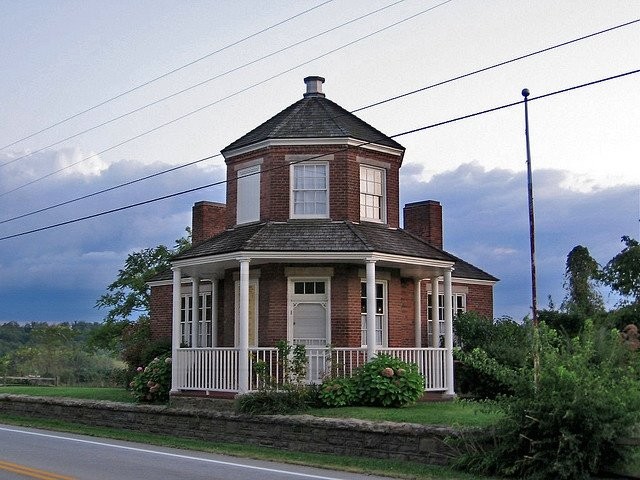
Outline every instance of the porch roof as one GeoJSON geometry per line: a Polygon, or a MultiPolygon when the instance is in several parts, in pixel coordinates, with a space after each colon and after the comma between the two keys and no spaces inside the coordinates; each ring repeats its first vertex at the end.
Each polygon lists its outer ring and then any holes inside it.
{"type": "MultiPolygon", "coordinates": [[[[191,264],[192,259],[195,264],[207,257],[227,257],[231,254],[247,255],[256,254],[263,259],[270,258],[274,261],[283,261],[290,262],[298,253],[301,260],[310,260],[316,254],[321,254],[321,258],[328,263],[358,258],[369,253],[387,255],[405,259],[403,269],[407,275],[417,275],[423,270],[418,264],[425,266],[425,260],[433,266],[442,266],[449,265],[454,267],[453,277],[492,282],[496,282],[496,278],[469,263],[431,245],[402,229],[391,229],[386,226],[369,223],[355,223],[344,221],[291,220],[287,222],[268,222],[248,224],[229,229],[215,236],[175,257],[173,261],[183,265],[191,264]],[[415,258],[416,268],[411,269],[407,264],[412,262],[410,258],[415,258]]],[[[153,281],[162,280],[157,276],[153,281]]]]}

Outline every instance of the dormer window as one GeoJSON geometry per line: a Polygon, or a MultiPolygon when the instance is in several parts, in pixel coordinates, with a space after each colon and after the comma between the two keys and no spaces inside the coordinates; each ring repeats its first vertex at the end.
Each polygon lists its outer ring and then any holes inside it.
{"type": "Polygon", "coordinates": [[[328,163],[308,163],[303,163],[291,165],[291,218],[326,218],[329,216],[328,199],[328,163]]]}
{"type": "Polygon", "coordinates": [[[364,165],[360,165],[360,220],[381,223],[386,223],[386,200],[385,196],[386,186],[385,170],[380,168],[364,165]]]}

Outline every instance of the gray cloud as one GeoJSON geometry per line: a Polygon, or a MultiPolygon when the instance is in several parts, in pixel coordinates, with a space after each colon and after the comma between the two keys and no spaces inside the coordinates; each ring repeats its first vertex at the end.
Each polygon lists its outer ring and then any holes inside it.
{"type": "MultiPolygon", "coordinates": [[[[486,169],[476,163],[467,163],[453,170],[436,175],[427,182],[419,180],[420,167],[415,165],[403,167],[402,186],[402,203],[428,199],[439,200],[443,205],[445,249],[502,279],[496,286],[495,311],[496,316],[505,314],[520,319],[528,313],[531,300],[528,208],[526,174],[502,169],[486,169]]],[[[574,191],[566,186],[570,181],[569,173],[560,170],[545,169],[533,172],[536,233],[536,260],[538,279],[538,305],[544,308],[547,304],[547,298],[550,294],[557,306],[565,295],[562,287],[566,256],[575,245],[585,245],[597,261],[604,264],[623,248],[620,242],[621,235],[634,235],[637,229],[638,189],[630,186],[611,187],[586,192],[574,191]]]]}

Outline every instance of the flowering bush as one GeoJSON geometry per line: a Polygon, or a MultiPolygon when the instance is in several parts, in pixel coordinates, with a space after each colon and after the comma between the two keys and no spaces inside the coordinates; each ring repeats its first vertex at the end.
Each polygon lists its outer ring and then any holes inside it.
{"type": "Polygon", "coordinates": [[[357,402],[362,405],[371,405],[389,407],[400,407],[416,401],[422,396],[424,389],[424,378],[420,374],[416,364],[404,362],[388,355],[381,354],[360,368],[357,374],[354,378],[357,402]]]}
{"type": "Polygon", "coordinates": [[[354,405],[394,407],[400,407],[416,401],[422,396],[424,388],[424,378],[420,374],[416,364],[407,363],[388,355],[381,354],[356,371],[352,378],[329,378],[325,380],[320,388],[319,398],[323,405],[329,407],[338,407],[354,405]]]}
{"type": "Polygon", "coordinates": [[[136,370],[137,373],[129,385],[133,394],[139,402],[158,403],[168,402],[171,383],[171,356],[167,354],[159,357],[155,357],[146,367],[139,366],[136,370]]]}

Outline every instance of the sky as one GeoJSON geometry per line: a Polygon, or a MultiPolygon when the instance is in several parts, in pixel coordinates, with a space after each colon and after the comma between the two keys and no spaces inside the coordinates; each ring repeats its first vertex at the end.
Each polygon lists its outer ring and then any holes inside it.
{"type": "MultiPolygon", "coordinates": [[[[522,104],[461,120],[455,118],[522,101],[521,89],[529,88],[529,126],[535,209],[538,304],[546,308],[550,297],[557,307],[564,297],[563,278],[567,253],[577,245],[584,245],[601,265],[622,249],[621,236],[639,237],[640,199],[640,73],[537,99],[541,96],[640,69],[640,22],[434,87],[429,86],[640,18],[638,0],[494,0],[487,2],[468,0],[348,0],[211,2],[26,0],[0,3],[0,235],[6,237],[221,181],[226,170],[219,150],[302,97],[305,76],[321,75],[327,97],[358,116],[407,147],[400,179],[401,204],[433,198],[443,204],[445,249],[501,279],[495,288],[495,315],[522,319],[530,312],[531,298],[524,109],[522,104]],[[13,218],[206,157],[212,158],[161,176],[18,219],[13,218]],[[375,106],[368,106],[418,89],[423,91],[375,106]]],[[[191,205],[200,200],[225,202],[223,184],[146,205],[0,241],[0,322],[100,321],[107,313],[94,307],[131,252],[163,244],[172,246],[190,223],[191,205]]],[[[605,298],[612,307],[616,300],[604,289],[605,298]]]]}

